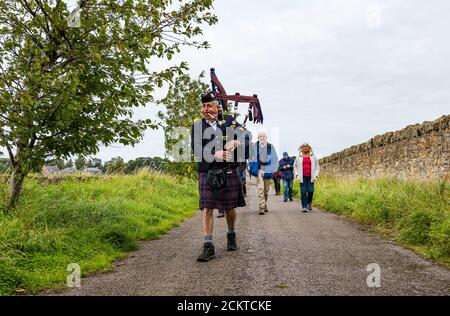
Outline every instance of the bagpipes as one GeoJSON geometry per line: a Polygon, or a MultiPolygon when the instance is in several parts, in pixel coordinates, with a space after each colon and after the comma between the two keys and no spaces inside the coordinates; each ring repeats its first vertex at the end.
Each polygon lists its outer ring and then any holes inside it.
{"type": "Polygon", "coordinates": [[[247,120],[263,124],[263,115],[258,97],[255,93],[253,96],[245,96],[238,93],[234,95],[227,95],[227,94],[223,86],[220,82],[215,73],[215,69],[211,67],[210,71],[212,90],[215,96],[220,102],[222,107],[222,111],[228,111],[228,101],[234,101],[234,112],[232,113],[233,119],[231,127],[235,128],[237,127],[238,103],[249,103],[248,112],[245,116],[243,123],[241,125],[241,129],[245,131],[246,127],[247,120]]]}

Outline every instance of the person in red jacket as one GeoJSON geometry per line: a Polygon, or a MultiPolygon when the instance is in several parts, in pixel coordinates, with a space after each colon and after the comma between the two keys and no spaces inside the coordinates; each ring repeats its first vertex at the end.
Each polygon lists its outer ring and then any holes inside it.
{"type": "Polygon", "coordinates": [[[298,180],[300,184],[301,196],[301,200],[303,212],[312,211],[312,203],[314,191],[314,184],[317,179],[319,175],[320,168],[318,160],[314,154],[313,154],[311,146],[307,143],[303,143],[299,149],[299,154],[294,163],[294,171],[298,180]]]}

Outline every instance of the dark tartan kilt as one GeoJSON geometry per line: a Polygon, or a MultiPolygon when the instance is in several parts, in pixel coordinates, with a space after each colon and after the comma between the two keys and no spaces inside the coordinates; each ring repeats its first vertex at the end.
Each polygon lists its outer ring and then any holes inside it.
{"type": "Polygon", "coordinates": [[[201,209],[205,208],[212,209],[226,210],[238,207],[242,207],[246,205],[244,196],[240,177],[237,170],[233,169],[232,173],[226,175],[226,186],[222,188],[213,191],[207,184],[207,173],[198,173],[198,185],[200,198],[199,203],[199,208],[201,209]]]}

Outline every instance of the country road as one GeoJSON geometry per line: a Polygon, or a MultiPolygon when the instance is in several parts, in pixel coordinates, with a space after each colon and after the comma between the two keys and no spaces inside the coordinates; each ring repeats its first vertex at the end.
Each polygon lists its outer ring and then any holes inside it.
{"type": "Polygon", "coordinates": [[[246,296],[265,295],[450,295],[450,270],[423,259],[414,253],[382,239],[360,226],[338,216],[316,209],[306,214],[301,212],[299,201],[284,203],[281,196],[275,196],[271,188],[269,200],[269,212],[262,216],[256,213],[257,199],[255,185],[249,186],[248,206],[238,210],[237,234],[239,251],[226,253],[226,220],[215,218],[215,245],[217,258],[207,263],[200,263],[195,260],[201,251],[202,241],[199,212],[158,240],[142,241],[138,251],[130,253],[129,258],[116,263],[112,272],[96,274],[81,280],[81,287],[61,292],[44,291],[41,295],[238,295],[246,296]],[[369,288],[366,281],[371,272],[366,270],[368,264],[377,263],[381,269],[381,287],[369,288]]]}

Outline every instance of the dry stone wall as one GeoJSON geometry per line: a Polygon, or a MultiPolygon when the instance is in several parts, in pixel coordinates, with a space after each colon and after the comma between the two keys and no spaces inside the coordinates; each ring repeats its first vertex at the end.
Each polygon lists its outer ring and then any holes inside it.
{"type": "Polygon", "coordinates": [[[353,146],[342,151],[323,158],[319,162],[321,166],[321,172],[338,176],[361,176],[370,178],[385,177],[394,177],[404,179],[430,180],[443,179],[450,181],[450,115],[445,115],[434,121],[408,126],[401,130],[376,136],[365,143],[353,146]]]}

